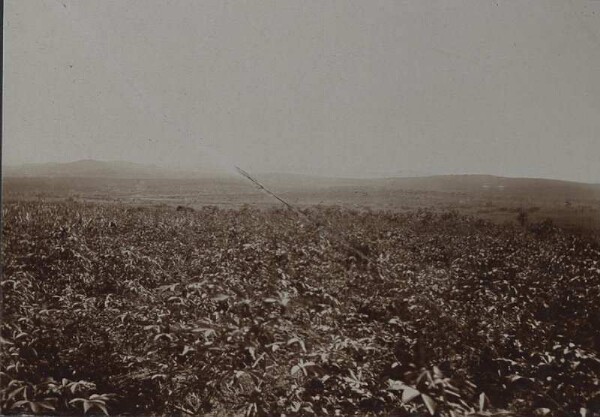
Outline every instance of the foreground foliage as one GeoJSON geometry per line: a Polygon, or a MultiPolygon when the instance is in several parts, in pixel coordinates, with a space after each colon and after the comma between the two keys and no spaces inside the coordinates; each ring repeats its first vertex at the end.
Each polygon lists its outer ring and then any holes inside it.
{"type": "Polygon", "coordinates": [[[199,211],[58,203],[14,203],[3,207],[3,304],[0,402],[3,413],[179,415],[411,415],[487,415],[508,412],[521,415],[600,415],[600,248],[596,242],[561,232],[548,223],[523,227],[515,225],[498,226],[453,213],[437,214],[425,211],[406,214],[360,212],[331,208],[305,210],[310,222],[282,210],[261,211],[248,208],[236,211],[206,208],[199,211]]]}

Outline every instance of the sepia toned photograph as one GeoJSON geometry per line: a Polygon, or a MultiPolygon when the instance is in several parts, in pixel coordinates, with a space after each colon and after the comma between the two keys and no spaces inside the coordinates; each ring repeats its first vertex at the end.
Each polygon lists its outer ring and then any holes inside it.
{"type": "Polygon", "coordinates": [[[9,416],[250,417],[600,417],[600,1],[596,0],[84,0],[3,0],[1,221],[0,414],[9,416]]]}

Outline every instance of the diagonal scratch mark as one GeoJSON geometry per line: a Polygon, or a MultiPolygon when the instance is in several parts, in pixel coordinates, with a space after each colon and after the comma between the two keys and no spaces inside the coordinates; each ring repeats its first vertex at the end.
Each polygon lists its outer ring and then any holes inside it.
{"type": "Polygon", "coordinates": [[[305,214],[294,206],[270,190],[246,171],[236,165],[235,168],[238,173],[256,185],[261,190],[270,196],[276,199],[300,217],[310,223],[316,226],[321,236],[328,239],[333,240],[359,257],[368,263],[375,264],[375,262],[367,255],[363,251],[348,244],[346,240],[340,238],[333,234],[327,229],[326,229],[321,225],[316,223],[305,214]]]}
{"type": "Polygon", "coordinates": [[[274,193],[267,188],[261,183],[247,172],[236,165],[233,165],[238,173],[256,185],[260,189],[276,199],[285,205],[289,209],[304,217],[307,217],[305,215],[285,200],[274,193]]]}

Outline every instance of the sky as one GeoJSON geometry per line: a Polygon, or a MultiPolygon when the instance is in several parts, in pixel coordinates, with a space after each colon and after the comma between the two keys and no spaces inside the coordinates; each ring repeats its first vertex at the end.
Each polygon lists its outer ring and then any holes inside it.
{"type": "Polygon", "coordinates": [[[4,13],[4,49],[3,164],[66,162],[82,159],[121,160],[172,167],[220,169],[235,164],[251,172],[287,172],[346,177],[367,177],[440,174],[485,174],[521,177],[541,177],[600,183],[600,0],[472,1],[303,1],[87,0],[6,0],[4,13]]]}

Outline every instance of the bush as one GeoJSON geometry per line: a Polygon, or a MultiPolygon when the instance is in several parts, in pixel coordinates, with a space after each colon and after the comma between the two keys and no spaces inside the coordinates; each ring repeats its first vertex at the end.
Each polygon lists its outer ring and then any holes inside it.
{"type": "Polygon", "coordinates": [[[544,222],[526,231],[513,225],[500,226],[454,213],[367,213],[337,208],[313,208],[304,212],[311,220],[299,219],[282,210],[262,211],[248,206],[240,211],[206,208],[176,216],[170,207],[141,208],[75,203],[28,203],[6,204],[3,210],[3,305],[0,401],[3,413],[71,414],[96,413],[151,415],[405,415],[412,413],[443,416],[508,412],[523,415],[578,415],[583,408],[588,416],[599,415],[600,251],[597,243],[564,232],[544,222]],[[368,260],[355,256],[359,249],[368,260]]]}

